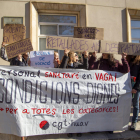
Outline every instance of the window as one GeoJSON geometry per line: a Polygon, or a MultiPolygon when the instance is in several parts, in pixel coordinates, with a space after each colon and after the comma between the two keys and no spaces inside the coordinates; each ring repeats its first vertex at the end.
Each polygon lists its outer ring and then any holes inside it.
{"type": "Polygon", "coordinates": [[[140,20],[131,20],[131,34],[132,42],[135,43],[140,43],[140,20]]]}
{"type": "MultiPolygon", "coordinates": [[[[48,15],[40,14],[39,17],[39,30],[38,34],[39,42],[39,50],[46,50],[46,37],[49,36],[58,36],[73,37],[74,33],[74,26],[77,26],[77,16],[73,15],[48,15]]],[[[59,52],[60,59],[62,59],[63,55],[64,54],[62,50],[54,50],[59,52]]]]}

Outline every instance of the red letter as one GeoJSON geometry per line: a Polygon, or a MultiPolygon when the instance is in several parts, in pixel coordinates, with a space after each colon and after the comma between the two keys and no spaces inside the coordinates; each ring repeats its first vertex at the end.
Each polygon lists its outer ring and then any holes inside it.
{"type": "Polygon", "coordinates": [[[95,72],[96,80],[98,80],[99,76],[99,72],[97,77],[97,74],[95,72]]]}
{"type": "Polygon", "coordinates": [[[38,108],[30,108],[33,110],[33,114],[35,114],[35,110],[38,108]]]}
{"type": "Polygon", "coordinates": [[[45,77],[48,77],[48,73],[47,75],[48,72],[46,72],[45,75],[45,77]]]}
{"type": "Polygon", "coordinates": [[[21,112],[24,113],[30,114],[29,113],[31,112],[27,112],[27,109],[25,109],[21,112]]]}
{"type": "Polygon", "coordinates": [[[55,114],[56,109],[54,107],[52,110],[52,113],[53,111],[52,115],[56,115],[55,114]]]}
{"type": "Polygon", "coordinates": [[[62,114],[66,114],[67,113],[63,113],[66,112],[64,110],[66,109],[63,109],[63,112],[62,114]]]}
{"type": "Polygon", "coordinates": [[[6,114],[9,110],[9,108],[6,108],[6,114]]]}

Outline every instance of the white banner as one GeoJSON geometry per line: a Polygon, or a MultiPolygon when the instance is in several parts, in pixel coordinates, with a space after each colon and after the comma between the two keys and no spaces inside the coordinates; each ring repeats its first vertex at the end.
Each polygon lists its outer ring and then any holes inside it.
{"type": "Polygon", "coordinates": [[[31,68],[33,67],[0,66],[0,129],[0,133],[14,134],[20,136],[26,136],[47,134],[70,133],[77,133],[99,131],[110,131],[125,130],[128,128],[128,124],[130,115],[131,103],[131,86],[130,77],[129,73],[124,74],[117,72],[94,70],[90,71],[86,70],[56,69],[55,68],[43,69],[31,68]]]}
{"type": "Polygon", "coordinates": [[[53,68],[54,68],[54,62],[53,64],[54,58],[54,50],[46,50],[44,51],[31,51],[30,54],[31,66],[38,67],[53,68]]]}

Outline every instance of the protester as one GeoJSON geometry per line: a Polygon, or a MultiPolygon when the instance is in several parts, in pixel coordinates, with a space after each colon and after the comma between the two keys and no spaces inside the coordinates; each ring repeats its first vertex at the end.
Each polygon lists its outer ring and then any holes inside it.
{"type": "Polygon", "coordinates": [[[137,119],[138,121],[139,107],[139,103],[140,87],[140,55],[136,56],[129,55],[128,57],[127,55],[127,59],[130,67],[130,72],[131,76],[132,76],[136,78],[136,80],[132,88],[132,94],[135,96],[132,98],[133,106],[133,112],[132,123],[130,129],[130,130],[135,131],[136,127],[137,119]]]}
{"type": "Polygon", "coordinates": [[[31,64],[28,53],[24,53],[22,56],[23,67],[24,66],[30,66],[30,62],[31,64]]]}
{"type": "Polygon", "coordinates": [[[28,60],[28,53],[22,54],[24,55],[19,54],[19,55],[13,58],[9,59],[8,58],[5,53],[5,44],[6,43],[2,42],[1,51],[1,57],[2,59],[10,62],[10,66],[14,66],[12,65],[17,66],[26,66],[30,65],[30,60],[28,60]]]}
{"type": "Polygon", "coordinates": [[[77,57],[76,53],[72,52],[68,51],[70,50],[65,50],[63,59],[60,65],[60,68],[70,68],[74,69],[72,68],[77,69],[88,69],[88,52],[85,51],[83,54],[83,64],[78,62],[77,61],[77,57]]]}
{"type": "Polygon", "coordinates": [[[54,52],[54,68],[59,68],[60,64],[59,56],[58,52],[54,52]]]}
{"type": "Polygon", "coordinates": [[[122,72],[120,73],[125,73],[129,72],[129,67],[128,63],[126,59],[126,55],[124,52],[122,55],[122,64],[118,61],[114,59],[113,54],[111,54],[103,53],[101,58],[100,59],[96,61],[96,53],[95,51],[91,57],[90,56],[89,63],[89,70],[97,69],[102,70],[113,71],[122,72]]]}
{"type": "MultiPolygon", "coordinates": [[[[90,58],[88,62],[89,62],[89,69],[92,70],[96,69],[100,70],[115,71],[123,73],[128,73],[129,71],[129,66],[127,61],[126,60],[126,55],[124,52],[122,55],[122,64],[121,64],[116,60],[114,59],[113,54],[111,54],[103,53],[101,58],[98,58],[100,59],[96,61],[96,52],[94,52],[90,58]]],[[[112,131],[107,131],[112,134],[114,132],[112,131]]],[[[92,135],[95,132],[91,132],[92,135]]]]}
{"type": "MultiPolygon", "coordinates": [[[[79,69],[88,69],[88,52],[84,51],[86,52],[83,52],[83,64],[78,62],[78,58],[77,53],[71,52],[70,51],[66,49],[64,52],[63,60],[62,61],[60,65],[60,68],[64,68],[79,69]]],[[[70,133],[66,135],[69,137],[72,137],[73,135],[74,134],[70,133]]],[[[77,136],[80,137],[82,136],[82,133],[77,133],[77,136]]]]}

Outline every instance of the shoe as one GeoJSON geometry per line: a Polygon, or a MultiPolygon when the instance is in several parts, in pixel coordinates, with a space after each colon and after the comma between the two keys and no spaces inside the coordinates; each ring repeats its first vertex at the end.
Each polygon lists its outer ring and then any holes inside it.
{"type": "Polygon", "coordinates": [[[113,131],[108,131],[108,133],[113,134],[113,131]]]}
{"type": "Polygon", "coordinates": [[[132,123],[130,127],[131,132],[132,131],[135,131],[136,127],[136,123],[132,123]]]}
{"type": "Polygon", "coordinates": [[[82,135],[82,133],[77,133],[77,137],[81,137],[82,135]]]}
{"type": "Polygon", "coordinates": [[[69,137],[73,137],[73,134],[72,133],[68,133],[67,136],[69,137]]]}

